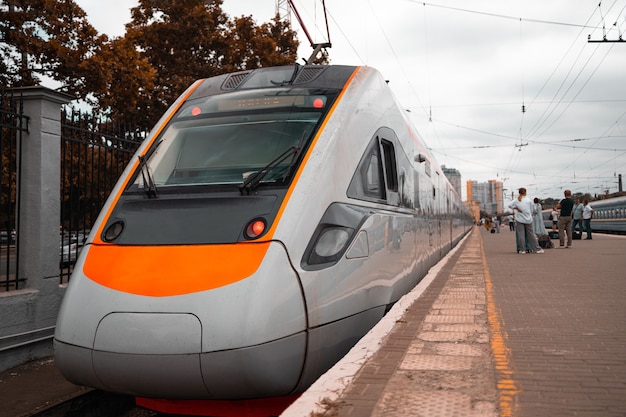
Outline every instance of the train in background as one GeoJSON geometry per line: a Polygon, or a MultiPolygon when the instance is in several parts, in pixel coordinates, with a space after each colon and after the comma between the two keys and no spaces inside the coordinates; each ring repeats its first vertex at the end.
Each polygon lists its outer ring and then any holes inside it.
{"type": "MultiPolygon", "coordinates": [[[[626,196],[619,196],[606,199],[590,201],[589,204],[594,210],[594,215],[591,224],[592,232],[615,234],[626,234],[626,196]]],[[[552,210],[543,210],[542,213],[546,229],[552,230],[552,219],[549,218],[551,214],[552,210]]]]}
{"type": "Polygon", "coordinates": [[[601,200],[597,200],[589,202],[594,211],[593,218],[591,222],[591,226],[592,232],[608,233],[613,234],[626,234],[626,196],[621,196],[601,200]]]}
{"type": "Polygon", "coordinates": [[[371,67],[295,65],[238,72],[197,81],[176,101],[154,128],[120,178],[98,218],[76,264],[60,310],[54,338],[56,363],[63,375],[73,383],[143,398],[152,409],[161,401],[205,400],[209,405],[256,401],[260,410],[265,399],[294,399],[335,363],[473,227],[471,217],[379,73],[371,67]]]}

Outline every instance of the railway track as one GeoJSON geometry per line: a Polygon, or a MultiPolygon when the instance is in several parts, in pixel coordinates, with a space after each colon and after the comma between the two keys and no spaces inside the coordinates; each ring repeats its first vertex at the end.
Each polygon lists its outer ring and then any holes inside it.
{"type": "Polygon", "coordinates": [[[30,417],[165,417],[166,415],[141,408],[136,407],[134,397],[117,394],[97,390],[93,390],[86,393],[51,406],[32,414],[25,415],[20,417],[32,416],[30,417]]]}
{"type": "Polygon", "coordinates": [[[166,414],[136,406],[134,397],[97,390],[92,390],[85,393],[39,410],[35,412],[23,414],[17,417],[189,417],[188,415],[172,414],[166,414]]]}

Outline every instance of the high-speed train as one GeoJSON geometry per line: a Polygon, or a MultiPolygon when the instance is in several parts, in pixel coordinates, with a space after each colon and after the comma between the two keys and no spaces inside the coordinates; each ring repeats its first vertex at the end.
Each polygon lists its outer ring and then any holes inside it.
{"type": "Polygon", "coordinates": [[[77,261],[59,313],[54,342],[56,362],[63,375],[73,383],[140,397],[172,399],[249,400],[300,394],[337,361],[472,228],[472,221],[461,201],[394,98],[384,78],[371,67],[295,65],[238,72],[196,81],[168,110],[139,149],[106,202],[77,261]]]}

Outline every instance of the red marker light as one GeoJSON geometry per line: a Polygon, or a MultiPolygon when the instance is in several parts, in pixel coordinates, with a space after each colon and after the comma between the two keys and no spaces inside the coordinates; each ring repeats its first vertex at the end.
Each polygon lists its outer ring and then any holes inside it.
{"type": "Polygon", "coordinates": [[[313,107],[316,108],[323,108],[325,103],[323,99],[318,97],[319,98],[314,99],[313,103],[313,107]]]}
{"type": "Polygon", "coordinates": [[[193,116],[197,116],[197,115],[201,114],[201,110],[200,107],[199,107],[195,106],[197,107],[193,107],[191,113],[193,116]]]}
{"type": "Polygon", "coordinates": [[[258,219],[251,221],[248,225],[246,229],[246,237],[251,238],[249,239],[254,239],[258,237],[264,233],[266,227],[266,223],[262,220],[258,219]]]}

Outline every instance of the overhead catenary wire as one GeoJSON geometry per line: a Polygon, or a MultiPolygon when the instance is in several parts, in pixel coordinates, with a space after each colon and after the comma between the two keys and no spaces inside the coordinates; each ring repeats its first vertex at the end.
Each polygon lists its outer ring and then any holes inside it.
{"type": "MultiPolygon", "coordinates": [[[[591,78],[596,72],[608,55],[613,46],[606,52],[604,56],[583,85],[565,107],[541,133],[536,133],[548,120],[560,105],[565,101],[565,97],[572,88],[587,66],[591,61],[593,57],[599,48],[594,49],[591,55],[587,59],[585,63],[558,100],[556,99],[574,69],[576,64],[582,55],[586,45],[583,44],[577,56],[575,61],[570,67],[570,69],[553,97],[553,103],[549,106],[547,106],[541,116],[528,134],[528,136],[539,137],[545,134],[562,116],[569,107],[583,90],[591,78]]],[[[563,61],[566,55],[570,52],[572,47],[576,42],[577,36],[549,78],[551,78],[563,61]]],[[[586,21],[585,26],[588,24],[595,14],[595,10],[586,21]]],[[[548,81],[545,82],[537,96],[538,97],[548,81]]],[[[604,18],[600,12],[602,21],[604,18]]],[[[615,6],[615,1],[611,7],[615,6]]],[[[598,6],[599,11],[601,2],[598,6]]]]}
{"type": "MultiPolygon", "coordinates": [[[[517,166],[516,165],[519,160],[519,155],[515,155],[518,153],[512,153],[511,156],[512,159],[510,160],[508,165],[507,166],[507,170],[503,171],[505,176],[507,175],[506,173],[507,171],[512,169],[511,167],[517,166]]],[[[524,143],[522,139],[524,135],[521,133],[522,131],[522,127],[520,127],[520,146],[518,149],[521,150],[524,143]]],[[[523,99],[522,101],[522,113],[525,113],[526,107],[523,99]]],[[[591,17],[587,20],[586,24],[581,26],[582,28],[589,27],[587,23],[590,21],[591,17]]],[[[558,119],[558,117],[556,118],[548,128],[549,128],[554,125],[558,119]]],[[[566,109],[558,116],[560,117],[567,109],[566,109]]],[[[520,24],[521,26],[522,19],[520,19],[520,24]]],[[[581,89],[576,96],[577,97],[581,90],[583,89],[581,89]]],[[[556,67],[553,73],[556,72],[556,67]]],[[[589,78],[585,84],[586,86],[586,84],[590,78],[589,78]]],[[[574,45],[575,41],[571,44],[574,45]]],[[[503,16],[501,15],[497,15],[501,17],[503,16]]],[[[561,59],[563,60],[565,56],[561,59]]],[[[573,99],[570,103],[574,101],[573,99]]],[[[597,65],[599,66],[602,62],[601,63],[597,65]]],[[[537,98],[540,95],[538,94],[537,98]]],[[[570,45],[570,49],[571,51],[571,47],[570,45]]],[[[568,90],[567,89],[566,94],[568,90]]],[[[547,80],[546,83],[547,85],[547,80]]]]}
{"type": "MultiPolygon", "coordinates": [[[[425,2],[417,0],[405,0],[414,3],[421,4],[432,7],[453,10],[468,13],[481,15],[505,19],[509,19],[516,20],[521,19],[520,17],[501,14],[468,9],[425,2]]],[[[528,18],[524,18],[525,21],[529,22],[553,25],[558,25],[576,27],[587,27],[582,25],[564,22],[552,21],[537,19],[528,18]]]]}
{"type": "MultiPolygon", "coordinates": [[[[580,36],[582,36],[584,28],[583,27],[573,39],[571,43],[559,61],[536,94],[532,101],[530,102],[529,106],[531,109],[541,95],[546,87],[553,78],[575,45],[579,43],[580,36]]],[[[550,107],[547,105],[543,112],[537,120],[534,126],[530,128],[527,136],[532,136],[533,132],[536,130],[539,123],[543,124],[544,117],[550,107]]],[[[565,81],[573,69],[573,65],[572,65],[568,74],[563,80],[557,91],[553,95],[551,102],[554,102],[559,92],[565,83],[565,81]]],[[[595,14],[595,7],[594,9],[587,19],[583,26],[586,27],[595,14]]],[[[583,45],[575,61],[576,62],[581,55],[584,48],[583,45]]]]}
{"type": "MultiPolygon", "coordinates": [[[[503,103],[470,103],[464,104],[432,103],[431,89],[435,84],[430,83],[430,75],[421,79],[429,78],[426,83],[428,100],[424,104],[420,99],[425,97],[415,92],[415,86],[411,80],[415,73],[415,69],[411,68],[411,77],[408,76],[409,71],[403,57],[399,56],[396,43],[390,34],[389,27],[382,22],[384,14],[379,12],[371,17],[381,31],[380,39],[384,40],[387,46],[386,48],[397,65],[393,65],[407,81],[409,89],[400,88],[403,99],[405,93],[414,95],[421,111],[411,113],[411,117],[423,114],[426,120],[431,121],[428,125],[433,135],[433,140],[426,142],[432,145],[432,149],[439,155],[454,158],[449,149],[468,149],[464,146],[456,146],[452,148],[445,143],[437,126],[445,124],[464,130],[483,134],[485,138],[509,137],[513,139],[505,139],[510,145],[512,161],[503,167],[516,172],[528,173],[528,169],[519,170],[515,169],[521,161],[533,158],[523,158],[526,152],[519,152],[519,148],[515,148],[515,139],[519,143],[527,143],[531,146],[525,146],[523,150],[534,148],[536,145],[546,147],[548,143],[555,142],[555,137],[564,141],[577,139],[564,138],[555,131],[548,136],[554,126],[562,120],[562,115],[568,114],[572,104],[579,103],[601,102],[604,100],[577,100],[582,96],[581,83],[589,83],[597,73],[592,74],[591,79],[587,76],[591,66],[600,69],[607,59],[597,65],[599,52],[591,56],[582,54],[578,60],[576,65],[571,67],[571,72],[557,95],[547,102],[549,106],[545,114],[550,116],[541,124],[535,124],[535,136],[529,134],[528,122],[532,119],[528,119],[529,111],[533,112],[533,123],[537,123],[538,106],[547,101],[541,99],[542,93],[556,79],[559,68],[562,68],[576,43],[580,44],[581,38],[584,42],[584,36],[578,36],[561,59],[562,63],[553,70],[551,77],[545,82],[541,92],[535,94],[533,89],[532,101],[528,102],[525,73],[526,63],[526,56],[522,57],[521,75],[522,87],[522,97],[521,104],[526,111],[522,116],[523,120],[520,120],[520,132],[516,135],[509,135],[496,131],[490,131],[489,126],[485,129],[480,126],[470,126],[466,123],[459,123],[452,120],[446,120],[445,115],[441,114],[438,109],[458,107],[467,107],[468,111],[479,106],[495,105],[501,107],[503,103]],[[579,76],[579,63],[589,61],[583,71],[579,76]],[[556,109],[552,109],[556,102],[556,109]],[[572,98],[573,93],[577,94],[572,98]],[[538,133],[543,135],[536,135],[538,133]]],[[[582,32],[586,29],[598,27],[589,24],[591,17],[583,24],[572,24],[546,19],[529,19],[522,17],[493,13],[486,13],[466,8],[444,7],[432,3],[404,0],[406,2],[422,6],[424,13],[424,36],[427,54],[422,56],[422,71],[425,67],[429,72],[432,64],[430,59],[431,37],[430,26],[436,26],[441,23],[430,16],[426,18],[425,13],[435,7],[465,13],[472,13],[502,19],[515,19],[520,27],[520,43],[524,43],[528,33],[534,33],[534,27],[526,23],[536,23],[546,25],[570,26],[580,28],[582,32]]],[[[330,21],[338,27],[332,30],[342,33],[345,38],[345,30],[344,25],[337,25],[337,19],[332,15],[334,10],[331,6],[329,10],[330,21]]],[[[366,65],[370,62],[361,58],[363,53],[361,48],[356,48],[354,42],[346,37],[346,42],[366,65]]],[[[551,145],[560,148],[573,150],[581,144],[580,142],[566,142],[561,145],[551,145]]],[[[471,149],[505,148],[507,145],[492,146],[487,139],[484,144],[479,144],[471,149]]],[[[547,180],[553,177],[554,170],[542,168],[539,175],[547,180]]],[[[391,86],[405,85],[404,83],[391,79],[391,86]]],[[[468,135],[462,133],[454,137],[461,141],[468,135]]],[[[375,1],[368,1],[369,9],[377,9],[374,5],[375,1]]],[[[595,145],[595,150],[600,151],[608,147],[595,145]]],[[[605,102],[613,101],[619,104],[620,100],[609,98],[605,102]]],[[[499,162],[496,171],[500,172],[503,166],[499,162]]],[[[575,153],[577,157],[583,153],[576,148],[575,153]]],[[[368,34],[372,34],[371,25],[363,25],[369,28],[368,34]]],[[[519,115],[520,102],[518,100],[516,107],[519,115]]],[[[409,94],[408,101],[414,100],[409,94]]],[[[413,105],[406,108],[411,110],[413,105]]],[[[597,8],[594,13],[597,15],[597,8]]],[[[555,58],[561,55],[557,54],[555,58]]],[[[576,175],[578,176],[578,169],[576,175]]]]}
{"type": "MultiPolygon", "coordinates": [[[[595,74],[605,60],[609,54],[614,45],[611,45],[604,55],[600,61],[593,70],[589,76],[578,90],[572,99],[568,101],[566,106],[564,108],[548,127],[544,129],[541,133],[537,135],[539,137],[546,133],[562,116],[569,108],[575,101],[576,97],[581,93],[595,74]]],[[[578,78],[591,59],[590,57],[583,68],[579,73],[563,96],[569,92],[574,83],[578,78]]],[[[559,104],[561,104],[563,100],[559,100],[559,104]]],[[[556,110],[556,105],[553,110],[556,110]]]]}
{"type": "MultiPolygon", "coordinates": [[[[587,84],[591,78],[593,76],[608,54],[608,51],[607,53],[596,67],[596,68],[578,91],[574,97],[569,103],[561,112],[552,122],[541,134],[537,135],[537,137],[540,137],[548,131],[559,119],[565,112],[574,101],[576,97],[577,97],[587,84]]],[[[578,77],[582,72],[586,66],[591,60],[592,56],[591,58],[590,56],[582,70],[580,70],[579,74],[570,85],[570,86],[566,91],[561,98],[557,103],[552,109],[552,111],[548,114],[548,118],[551,115],[562,102],[563,101],[563,97],[568,93],[574,84],[578,77]]],[[[541,119],[537,123],[540,128],[547,119],[546,117],[545,119],[541,119]]],[[[516,166],[512,163],[514,162],[509,162],[509,166],[516,166]]],[[[535,132],[537,128],[538,128],[536,124],[534,130],[535,132]]],[[[523,141],[520,141],[520,145],[522,145],[523,141]]],[[[522,110],[524,111],[525,109],[523,106],[522,110]]],[[[556,72],[556,67],[553,73],[556,72]]],[[[545,85],[544,83],[544,88],[547,83],[547,80],[545,85]]],[[[565,56],[564,56],[561,61],[562,62],[565,56]]],[[[586,22],[588,23],[591,18],[586,22]]],[[[567,50],[570,51],[571,47],[567,50]]],[[[566,82],[564,80],[562,84],[566,82]]],[[[534,162],[535,158],[533,158],[534,162]]],[[[521,146],[520,149],[518,150],[521,150],[521,146]]],[[[574,44],[573,42],[572,45],[574,44]]],[[[545,110],[544,113],[545,115],[545,110]]]]}

